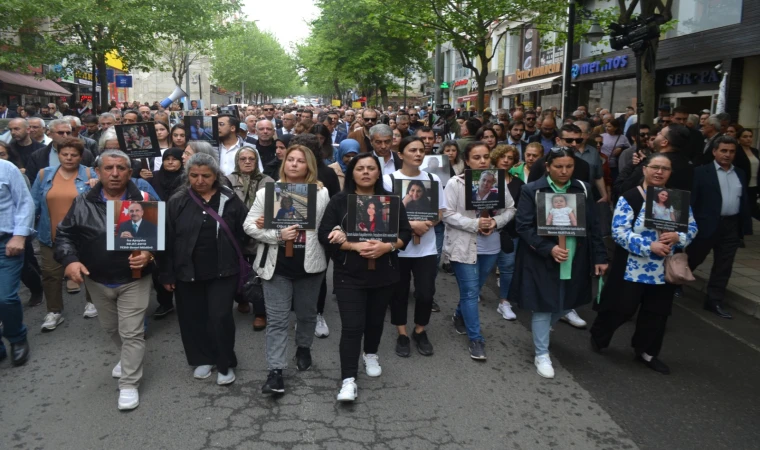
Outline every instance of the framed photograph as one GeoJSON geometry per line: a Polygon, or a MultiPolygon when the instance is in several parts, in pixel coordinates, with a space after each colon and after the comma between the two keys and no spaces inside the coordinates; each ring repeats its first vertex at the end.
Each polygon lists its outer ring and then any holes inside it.
{"type": "Polygon", "coordinates": [[[316,228],[316,222],[317,184],[312,184],[278,183],[267,183],[265,187],[265,229],[280,229],[299,224],[303,230],[312,230],[316,228]]]}
{"type": "Polygon", "coordinates": [[[347,226],[346,233],[348,242],[360,242],[370,240],[378,240],[384,242],[395,242],[398,237],[399,209],[400,198],[396,196],[357,195],[353,194],[348,196],[347,226]]]}
{"type": "Polygon", "coordinates": [[[149,201],[107,201],[107,217],[111,219],[107,223],[107,250],[112,251],[165,251],[165,203],[149,201]]]}
{"type": "Polygon", "coordinates": [[[395,179],[394,191],[400,198],[407,212],[408,220],[413,221],[437,221],[439,214],[439,200],[438,196],[439,190],[438,182],[427,180],[417,180],[395,179]]]}
{"type": "Polygon", "coordinates": [[[115,125],[115,128],[120,149],[126,153],[130,158],[135,159],[154,157],[161,157],[160,149],[155,129],[155,124],[151,122],[144,122],[132,124],[123,124],[115,125]]]}
{"type": "Polygon", "coordinates": [[[645,227],[665,231],[687,232],[688,228],[690,197],[690,192],[682,190],[655,187],[651,187],[646,191],[645,216],[645,227]]]}
{"type": "Polygon", "coordinates": [[[191,100],[189,101],[189,105],[185,105],[185,109],[188,110],[198,110],[203,111],[204,107],[203,100],[198,99],[196,100],[191,100]]]}
{"type": "Polygon", "coordinates": [[[502,169],[485,169],[475,170],[467,169],[465,172],[465,187],[468,194],[465,198],[465,210],[480,210],[503,209],[505,206],[505,171],[502,169]]]}
{"type": "Polygon", "coordinates": [[[222,107],[220,110],[220,114],[228,114],[236,118],[241,119],[240,113],[238,105],[230,105],[228,106],[222,107]]]}
{"type": "Polygon", "coordinates": [[[184,116],[183,111],[171,111],[170,114],[170,122],[171,126],[184,123],[184,116]]]}
{"type": "Polygon", "coordinates": [[[423,160],[420,170],[436,175],[440,178],[441,184],[445,187],[450,177],[450,163],[447,155],[426,155],[423,160]]]}
{"type": "Polygon", "coordinates": [[[585,212],[586,204],[584,194],[541,192],[537,192],[536,199],[538,234],[545,236],[586,236],[585,212]]]}
{"type": "Polygon", "coordinates": [[[204,141],[217,148],[219,142],[218,127],[218,116],[189,116],[186,114],[184,118],[184,123],[187,135],[189,140],[200,141],[204,141]]]}

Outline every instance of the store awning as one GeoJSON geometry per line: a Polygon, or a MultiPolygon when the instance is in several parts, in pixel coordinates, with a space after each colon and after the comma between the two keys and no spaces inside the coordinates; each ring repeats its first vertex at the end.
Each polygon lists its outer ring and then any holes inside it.
{"type": "Polygon", "coordinates": [[[5,90],[14,91],[19,89],[14,89],[15,86],[20,87],[23,92],[30,95],[51,96],[71,96],[72,93],[58,85],[54,81],[46,79],[37,79],[33,76],[14,73],[0,70],[0,82],[5,90]]]}
{"type": "Polygon", "coordinates": [[[471,94],[460,97],[457,98],[457,103],[462,103],[470,101],[476,101],[477,99],[477,94],[471,94]]]}
{"type": "Polygon", "coordinates": [[[553,77],[530,81],[523,83],[521,83],[502,89],[502,95],[512,95],[525,93],[549,89],[551,88],[555,81],[562,77],[559,75],[553,77]]]}

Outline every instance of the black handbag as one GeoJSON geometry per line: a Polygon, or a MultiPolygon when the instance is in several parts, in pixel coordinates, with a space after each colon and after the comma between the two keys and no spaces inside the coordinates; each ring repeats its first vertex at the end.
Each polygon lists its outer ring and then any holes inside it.
{"type": "Polygon", "coordinates": [[[251,271],[250,275],[243,286],[242,295],[244,299],[253,304],[264,304],[264,293],[261,279],[255,271],[251,271]]]}
{"type": "Polygon", "coordinates": [[[501,250],[506,254],[514,253],[515,249],[513,238],[510,235],[505,226],[500,232],[500,238],[501,250]]]}

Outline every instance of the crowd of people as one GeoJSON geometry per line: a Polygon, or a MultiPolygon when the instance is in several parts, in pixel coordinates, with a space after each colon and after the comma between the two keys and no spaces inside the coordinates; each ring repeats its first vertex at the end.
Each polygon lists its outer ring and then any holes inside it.
{"type": "MultiPolygon", "coordinates": [[[[721,317],[732,318],[723,301],[734,257],[757,217],[759,159],[751,131],[731,122],[727,114],[697,116],[683,108],[661,108],[654,124],[639,123],[632,109],[617,117],[602,109],[592,114],[583,106],[563,120],[553,108],[450,113],[433,120],[427,106],[402,109],[275,106],[267,103],[238,110],[207,111],[218,118],[218,148],[190,137],[183,124],[162,108],[128,104],[94,116],[80,106],[48,121],[33,104],[9,122],[9,142],[0,141],[0,318],[13,365],[24,365],[30,353],[19,290],[22,281],[31,293],[25,307],[47,304],[41,331],[51,333],[65,320],[63,292],[86,291],[84,317],[97,317],[121,353],[111,375],[119,380],[118,409],[131,410],[138,406],[151,289],[156,291],[155,321],[176,312],[186,357],[196,379],[206,379],[216,371],[219,386],[235,382],[235,312],[253,315],[252,330],[265,332],[268,375],[261,388],[262,394],[285,394],[284,371],[293,352],[299,372],[312,367],[312,340],[331,335],[324,314],[328,296],[327,269],[333,263],[332,287],[340,317],[341,380],[337,401],[345,402],[357,399],[360,361],[368,377],[382,376],[379,352],[387,310],[395,330],[395,354],[400,357],[435,355],[429,332],[431,314],[442,311],[436,300],[436,277],[454,275],[459,287],[459,302],[450,312],[453,329],[467,338],[467,350],[472,360],[486,361],[486,341],[480,318],[481,289],[495,270],[499,289],[496,311],[505,321],[530,312],[536,371],[544,379],[556,376],[550,356],[550,330],[561,319],[580,329],[588,326],[575,310],[593,301],[597,315],[590,329],[590,349],[602,353],[619,327],[636,315],[636,328],[631,344],[637,361],[663,375],[671,370],[660,358],[668,315],[683,283],[671,271],[696,269],[712,251],[714,259],[703,307],[721,317]],[[106,252],[106,201],[166,201],[165,251],[106,252]],[[388,242],[348,240],[348,196],[399,195],[398,236],[388,242]],[[315,229],[293,225],[279,229],[265,228],[266,185],[274,181],[317,185],[315,229]],[[690,190],[690,211],[683,211],[685,228],[677,232],[650,228],[644,205],[648,189],[690,190]],[[119,145],[114,125],[155,122],[161,157],[134,160],[119,145]],[[549,224],[583,229],[578,235],[562,237],[539,234],[540,194],[552,197],[549,224]],[[479,211],[466,208],[470,196],[488,199],[502,192],[504,207],[479,211]],[[437,189],[438,208],[428,220],[417,220],[427,189],[437,189]],[[483,170],[485,191],[474,193],[467,189],[464,169],[483,170]],[[571,195],[586,199],[584,210],[573,210],[567,201],[571,195]],[[295,352],[288,349],[292,310],[295,315],[295,352]],[[422,166],[429,155],[442,155],[448,174],[437,163],[422,166]],[[504,189],[493,188],[500,180],[491,169],[504,171],[504,189]],[[396,180],[409,180],[406,192],[396,192],[396,180]],[[410,296],[414,298],[413,326],[408,323],[410,296]]],[[[676,219],[666,194],[653,205],[659,218],[676,219]]],[[[367,231],[386,231],[376,215],[367,217],[367,231]]],[[[0,360],[9,354],[0,342],[0,360]]]]}

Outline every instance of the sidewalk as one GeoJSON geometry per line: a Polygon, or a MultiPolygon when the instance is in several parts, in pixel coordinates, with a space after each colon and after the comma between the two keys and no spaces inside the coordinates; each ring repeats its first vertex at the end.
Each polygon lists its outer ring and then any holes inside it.
{"type": "MultiPolygon", "coordinates": [[[[729,282],[725,300],[726,304],[731,308],[738,310],[756,318],[760,319],[760,221],[753,220],[753,230],[756,235],[744,237],[746,248],[739,249],[734,262],[732,276],[729,282]]],[[[697,295],[703,294],[713,262],[712,252],[702,265],[698,267],[694,274],[696,281],[686,285],[686,289],[697,291],[697,295]]]]}

